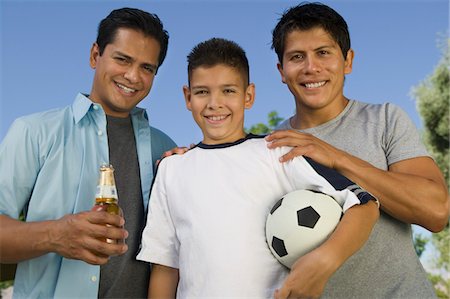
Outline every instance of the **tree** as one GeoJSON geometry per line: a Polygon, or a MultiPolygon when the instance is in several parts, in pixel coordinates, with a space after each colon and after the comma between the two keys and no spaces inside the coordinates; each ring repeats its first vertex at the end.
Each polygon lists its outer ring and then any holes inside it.
{"type": "Polygon", "coordinates": [[[246,131],[254,134],[261,135],[267,134],[274,130],[280,122],[284,120],[284,119],[278,116],[278,112],[274,111],[271,111],[268,115],[268,122],[267,124],[261,123],[256,124],[251,126],[250,129],[246,129],[246,131]]]}
{"type": "MultiPolygon", "coordinates": [[[[450,108],[450,55],[449,51],[450,39],[446,38],[443,47],[443,57],[431,75],[413,89],[413,95],[416,99],[418,109],[424,123],[424,141],[430,153],[433,157],[443,173],[447,183],[449,182],[449,146],[450,124],[449,120],[450,108]]],[[[436,272],[429,273],[430,281],[434,284],[438,297],[443,298],[448,298],[450,294],[450,258],[449,254],[450,246],[450,229],[448,223],[446,227],[443,231],[431,235],[431,241],[438,254],[437,258],[433,262],[436,272]]]]}

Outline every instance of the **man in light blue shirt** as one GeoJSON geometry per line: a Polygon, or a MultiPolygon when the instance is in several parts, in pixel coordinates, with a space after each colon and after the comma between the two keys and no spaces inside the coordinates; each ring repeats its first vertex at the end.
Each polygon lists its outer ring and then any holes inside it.
{"type": "Polygon", "coordinates": [[[157,16],[137,9],[125,8],[112,11],[100,24],[97,39],[90,51],[90,66],[96,70],[90,95],[78,94],[73,104],[65,108],[52,110],[19,118],[14,122],[0,146],[0,263],[18,263],[14,287],[14,298],[81,298],[110,297],[133,298],[146,296],[150,269],[150,265],[135,260],[143,227],[156,160],[166,151],[175,147],[175,143],[164,133],[150,126],[146,111],[135,106],[149,94],[155,76],[166,55],[168,43],[168,35],[157,16]],[[114,165],[120,205],[124,211],[124,217],[96,211],[90,211],[94,203],[99,168],[104,162],[114,165]],[[112,244],[104,242],[103,238],[116,239],[128,238],[125,244],[112,244]],[[16,220],[23,211],[26,221],[16,220]]]}

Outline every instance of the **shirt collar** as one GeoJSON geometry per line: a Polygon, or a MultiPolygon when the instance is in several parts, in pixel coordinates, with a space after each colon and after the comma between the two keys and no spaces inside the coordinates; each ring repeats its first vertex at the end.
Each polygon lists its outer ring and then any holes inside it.
{"type": "MultiPolygon", "coordinates": [[[[89,99],[87,95],[79,93],[76,97],[76,98],[72,106],[74,118],[75,123],[78,123],[88,112],[92,106],[97,105],[89,99]]],[[[134,116],[138,116],[142,115],[144,118],[148,120],[148,116],[146,110],[142,108],[136,107],[135,107],[130,113],[132,117],[134,116]]],[[[101,104],[97,106],[101,109],[101,104]]]]}

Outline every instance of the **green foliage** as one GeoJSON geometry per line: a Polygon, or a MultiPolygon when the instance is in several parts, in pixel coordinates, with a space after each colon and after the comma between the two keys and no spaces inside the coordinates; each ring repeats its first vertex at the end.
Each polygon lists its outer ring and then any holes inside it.
{"type": "MultiPolygon", "coordinates": [[[[413,94],[417,101],[417,106],[425,126],[424,135],[424,141],[430,153],[433,157],[443,173],[447,183],[449,183],[449,147],[450,123],[449,118],[450,110],[450,55],[449,51],[450,39],[446,39],[446,44],[443,48],[443,57],[433,73],[415,88],[413,90],[413,94]]],[[[433,261],[435,269],[439,274],[429,274],[429,279],[433,284],[439,298],[449,298],[450,292],[450,258],[449,254],[450,250],[450,235],[449,224],[442,232],[432,234],[431,241],[438,254],[435,260],[433,261]]],[[[420,251],[423,244],[417,244],[416,251],[420,251]]]]}
{"type": "Polygon", "coordinates": [[[423,252],[425,251],[427,242],[428,244],[429,239],[420,234],[414,234],[414,245],[416,253],[419,256],[417,257],[421,257],[423,252]]]}
{"type": "Polygon", "coordinates": [[[440,253],[435,262],[437,267],[443,270],[447,273],[450,273],[450,228],[448,224],[447,226],[442,232],[436,233],[432,235],[432,243],[434,247],[438,249],[440,253]]]}
{"type": "MultiPolygon", "coordinates": [[[[424,141],[428,149],[436,161],[442,171],[447,182],[449,182],[449,146],[450,124],[449,119],[450,97],[450,55],[447,47],[446,47],[443,58],[435,69],[434,73],[413,89],[413,94],[417,101],[417,106],[425,126],[424,137],[424,141]]],[[[450,43],[450,39],[447,41],[450,43]]]]}
{"type": "Polygon", "coordinates": [[[439,275],[433,274],[428,273],[428,278],[429,280],[434,286],[437,297],[441,299],[447,299],[449,298],[450,290],[450,279],[444,279],[443,276],[439,275]]]}
{"type": "Polygon", "coordinates": [[[268,134],[274,130],[278,125],[280,123],[283,121],[283,118],[279,117],[277,112],[275,111],[271,111],[268,115],[268,120],[267,124],[261,123],[256,124],[251,126],[250,129],[246,129],[247,132],[259,135],[263,135],[268,134]]]}
{"type": "Polygon", "coordinates": [[[11,286],[12,286],[14,281],[13,280],[9,280],[7,281],[0,281],[0,290],[3,289],[5,289],[11,286]]]}

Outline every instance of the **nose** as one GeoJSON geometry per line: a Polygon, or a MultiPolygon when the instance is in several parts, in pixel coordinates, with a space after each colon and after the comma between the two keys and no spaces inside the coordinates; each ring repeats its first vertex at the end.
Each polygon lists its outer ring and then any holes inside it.
{"type": "Polygon", "coordinates": [[[131,83],[135,83],[138,81],[139,75],[139,71],[137,67],[130,66],[126,71],[124,74],[124,78],[130,82],[131,83]]]}
{"type": "Polygon", "coordinates": [[[316,73],[321,71],[321,67],[320,62],[317,58],[311,55],[308,55],[305,61],[305,72],[307,72],[316,73]]]}
{"type": "Polygon", "coordinates": [[[223,97],[217,92],[212,92],[210,95],[207,106],[207,108],[211,109],[215,109],[219,108],[223,106],[223,97]]]}

